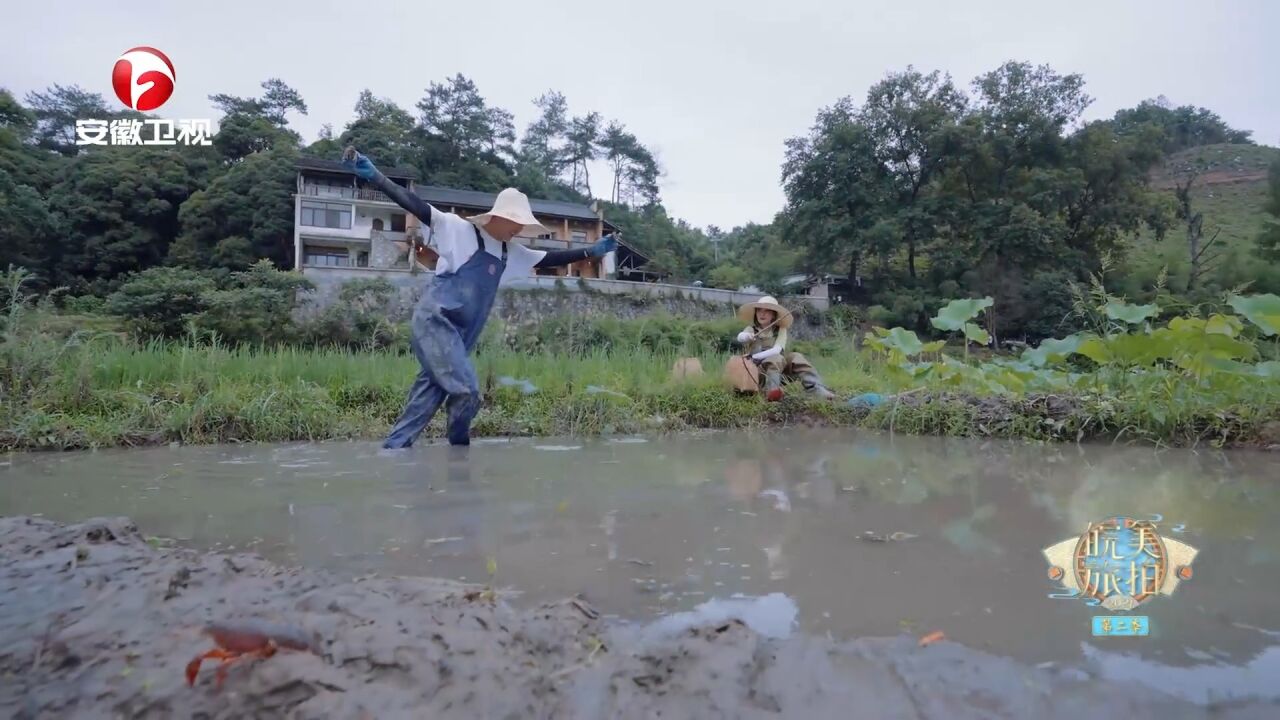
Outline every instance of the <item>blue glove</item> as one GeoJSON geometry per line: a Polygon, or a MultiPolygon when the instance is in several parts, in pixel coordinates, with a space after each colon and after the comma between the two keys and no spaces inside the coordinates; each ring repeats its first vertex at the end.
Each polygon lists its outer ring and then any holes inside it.
{"type": "Polygon", "coordinates": [[[341,163],[345,168],[353,172],[362,179],[371,180],[377,175],[378,171],[374,164],[365,156],[357,152],[354,147],[350,146],[344,150],[341,163]]]}
{"type": "Polygon", "coordinates": [[[590,248],[591,257],[602,257],[617,249],[617,241],[615,235],[607,235],[601,239],[590,248]]]}

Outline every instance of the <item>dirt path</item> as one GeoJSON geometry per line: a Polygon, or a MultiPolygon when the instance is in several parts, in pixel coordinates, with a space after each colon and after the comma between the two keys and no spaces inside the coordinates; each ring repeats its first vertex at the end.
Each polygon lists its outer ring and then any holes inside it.
{"type": "Polygon", "coordinates": [[[906,638],[835,643],[815,637],[770,640],[735,620],[663,634],[605,622],[590,606],[572,599],[523,611],[453,582],[416,578],[370,578],[347,582],[314,570],[281,568],[256,557],[154,548],[127,519],[99,519],[72,526],[21,516],[0,521],[0,716],[21,718],[66,717],[514,718],[699,717],[908,718],[1277,717],[1277,707],[1217,708],[1213,714],[1145,689],[1094,682],[1080,670],[1031,668],[943,641],[923,648],[906,638]],[[234,666],[222,690],[215,689],[212,666],[201,673],[194,688],[186,686],[182,669],[195,654],[213,645],[199,632],[206,622],[253,619],[293,624],[316,648],[234,666]]]}

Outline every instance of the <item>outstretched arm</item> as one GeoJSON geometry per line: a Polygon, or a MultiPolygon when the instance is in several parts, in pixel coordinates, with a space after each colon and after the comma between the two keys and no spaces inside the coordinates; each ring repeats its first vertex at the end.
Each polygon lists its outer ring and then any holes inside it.
{"type": "Polygon", "coordinates": [[[355,150],[351,145],[344,150],[342,164],[361,178],[371,183],[394,200],[399,206],[415,215],[426,226],[431,226],[432,208],[429,203],[403,187],[393,182],[379,171],[369,159],[355,150]]]}
{"type": "Polygon", "coordinates": [[[558,267],[594,257],[602,257],[609,252],[616,250],[617,242],[615,235],[607,235],[590,248],[554,251],[548,251],[534,266],[538,268],[558,267]]]}

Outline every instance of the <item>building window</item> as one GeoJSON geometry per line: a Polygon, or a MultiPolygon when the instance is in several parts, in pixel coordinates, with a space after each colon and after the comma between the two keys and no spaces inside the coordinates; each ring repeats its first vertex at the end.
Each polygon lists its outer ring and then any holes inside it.
{"type": "Polygon", "coordinates": [[[365,251],[358,251],[356,259],[356,267],[369,267],[369,252],[365,251]]]}
{"type": "Polygon", "coordinates": [[[307,194],[316,195],[324,195],[342,197],[355,197],[355,190],[350,180],[322,177],[307,177],[304,181],[307,194]]]}
{"type": "Polygon", "coordinates": [[[401,213],[393,213],[391,216],[391,232],[406,232],[406,215],[401,213]]]}
{"type": "Polygon", "coordinates": [[[579,243],[587,243],[587,233],[579,231],[574,231],[572,234],[572,241],[579,243]]]}
{"type": "MultiPolygon", "coordinates": [[[[350,263],[349,254],[346,249],[319,247],[307,247],[304,252],[304,265],[309,266],[332,267],[347,267],[350,263]]],[[[367,254],[364,261],[367,266],[367,254]]]]}
{"type": "Polygon", "coordinates": [[[351,205],[310,201],[303,201],[301,208],[301,225],[306,226],[342,229],[350,229],[352,221],[352,210],[351,205]]]}

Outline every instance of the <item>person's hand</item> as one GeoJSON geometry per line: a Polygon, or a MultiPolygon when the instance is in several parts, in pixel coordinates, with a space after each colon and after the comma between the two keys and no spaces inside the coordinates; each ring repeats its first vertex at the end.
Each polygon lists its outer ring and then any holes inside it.
{"type": "Polygon", "coordinates": [[[745,344],[755,339],[755,334],[750,331],[744,330],[738,334],[737,339],[740,344],[745,344]]]}
{"type": "Polygon", "coordinates": [[[348,146],[343,152],[341,164],[347,169],[353,172],[362,179],[371,180],[375,177],[378,171],[372,162],[365,156],[356,151],[355,146],[348,146]]]}
{"type": "Polygon", "coordinates": [[[611,234],[602,238],[589,249],[593,257],[602,257],[617,249],[617,240],[615,236],[611,234]]]}

